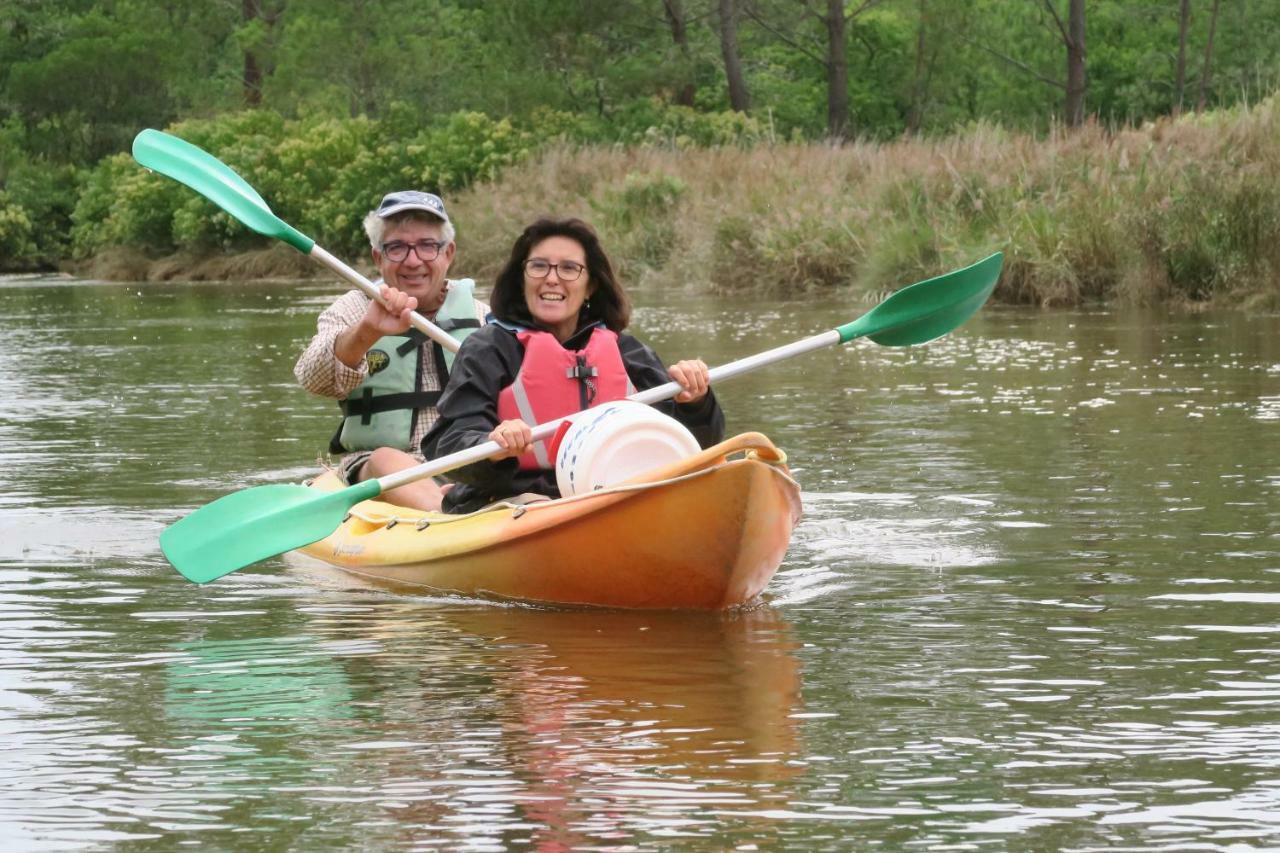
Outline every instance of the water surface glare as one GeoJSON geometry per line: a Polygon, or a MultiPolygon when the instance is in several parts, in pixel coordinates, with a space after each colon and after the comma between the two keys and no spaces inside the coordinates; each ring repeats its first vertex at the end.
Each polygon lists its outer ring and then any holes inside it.
{"type": "MultiPolygon", "coordinates": [[[[155,543],[160,530],[189,510],[239,488],[307,477],[334,427],[336,409],[294,387],[290,368],[335,284],[108,284],[23,276],[0,283],[0,694],[0,837],[12,849],[424,849],[881,849],[1248,850],[1280,847],[1280,315],[988,309],[963,329],[921,348],[890,349],[859,341],[728,382],[719,389],[733,431],[763,430],[790,454],[806,513],[762,606],[735,614],[559,611],[376,589],[334,570],[277,558],[197,588],[168,568],[155,543]]],[[[833,296],[790,303],[702,297],[639,293],[634,328],[665,357],[725,362],[842,324],[868,309],[833,296]]]]}

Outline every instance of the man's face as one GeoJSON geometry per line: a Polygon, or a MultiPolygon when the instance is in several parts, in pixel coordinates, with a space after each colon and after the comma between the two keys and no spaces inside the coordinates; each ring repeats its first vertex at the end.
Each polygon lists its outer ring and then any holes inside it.
{"type": "Polygon", "coordinates": [[[423,260],[419,253],[430,255],[432,250],[424,243],[443,244],[443,222],[409,220],[388,227],[382,237],[382,248],[373,250],[373,256],[385,283],[417,298],[419,312],[431,318],[440,308],[446,296],[445,284],[447,273],[455,252],[455,244],[440,245],[433,260],[423,260]],[[403,260],[395,261],[390,257],[404,251],[407,246],[408,250],[403,260]]]}

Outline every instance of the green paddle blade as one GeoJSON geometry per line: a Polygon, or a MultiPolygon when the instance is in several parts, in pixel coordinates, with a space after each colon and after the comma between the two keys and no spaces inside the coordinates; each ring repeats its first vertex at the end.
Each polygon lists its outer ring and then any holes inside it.
{"type": "Polygon", "coordinates": [[[860,337],[868,337],[876,343],[887,346],[904,346],[926,342],[948,333],[968,320],[988,298],[997,283],[1003,260],[1003,253],[996,253],[970,266],[911,285],[896,292],[858,319],[838,328],[841,343],[860,337]]]}
{"type": "Polygon", "coordinates": [[[305,254],[309,254],[315,242],[274,215],[259,194],[231,168],[200,148],[176,137],[153,129],[145,129],[136,136],[132,148],[133,156],[139,164],[174,179],[201,194],[253,230],[266,236],[282,240],[305,254]]]}
{"type": "Polygon", "coordinates": [[[159,537],[163,554],[183,576],[196,583],[206,583],[257,561],[308,545],[325,537],[337,528],[351,507],[360,502],[377,496],[382,490],[377,480],[369,480],[335,492],[322,492],[304,486],[276,484],[251,488],[228,495],[200,508],[166,528],[159,537]]]}

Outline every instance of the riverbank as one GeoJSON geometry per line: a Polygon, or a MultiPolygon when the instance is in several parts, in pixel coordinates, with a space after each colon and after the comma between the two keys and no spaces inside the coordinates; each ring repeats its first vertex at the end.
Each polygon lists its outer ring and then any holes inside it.
{"type": "MultiPolygon", "coordinates": [[[[995,250],[1006,252],[1006,264],[995,301],[1058,307],[1093,302],[1280,308],[1280,113],[1271,98],[1251,108],[1194,115],[1119,131],[1093,126],[1037,138],[982,124],[943,139],[831,145],[806,143],[688,148],[675,145],[551,147],[505,168],[497,177],[446,195],[460,238],[454,272],[488,282],[502,263],[515,236],[535,215],[581,215],[596,225],[631,287],[657,280],[691,289],[727,293],[811,294],[838,288],[877,294],[972,262],[995,250]]],[[[149,255],[136,248],[95,244],[85,226],[80,243],[98,248],[69,267],[94,277],[155,280],[309,277],[325,271],[285,246],[256,244],[247,252],[181,250],[176,254],[149,255]]],[[[187,233],[202,214],[192,209],[193,192],[128,164],[116,163],[128,188],[103,209],[104,233],[131,233],[125,225],[145,218],[151,233],[187,233]]],[[[355,236],[344,240],[348,261],[367,262],[355,236]]],[[[317,230],[277,209],[283,219],[315,236],[317,230]]],[[[242,237],[245,230],[228,220],[217,227],[242,237]]],[[[358,218],[349,222],[334,234],[359,233],[358,218]]]]}
{"type": "Polygon", "coordinates": [[[267,247],[237,252],[201,252],[190,250],[153,257],[139,249],[130,247],[113,247],[84,259],[63,261],[58,266],[58,270],[83,278],[111,281],[246,281],[276,279],[306,279],[324,275],[324,270],[306,256],[283,244],[276,244],[267,247]]]}

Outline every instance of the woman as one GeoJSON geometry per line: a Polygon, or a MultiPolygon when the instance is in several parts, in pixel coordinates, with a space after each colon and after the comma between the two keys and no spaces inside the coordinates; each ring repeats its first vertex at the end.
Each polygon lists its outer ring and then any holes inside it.
{"type": "Polygon", "coordinates": [[[436,458],[492,440],[503,449],[488,460],[450,472],[457,485],[444,496],[445,512],[471,512],[491,502],[527,492],[558,498],[553,459],[542,442],[532,443],[532,425],[675,380],[683,390],[675,398],[656,407],[688,426],[703,448],[721,441],[724,434],[724,416],[709,387],[708,367],[699,359],[681,361],[667,369],[650,348],[623,332],[630,318],[630,304],[593,229],[580,219],[540,219],[525,229],[517,240],[490,296],[491,322],[470,336],[459,351],[447,386],[438,403],[439,420],[421,442],[426,458],[436,458]]]}

